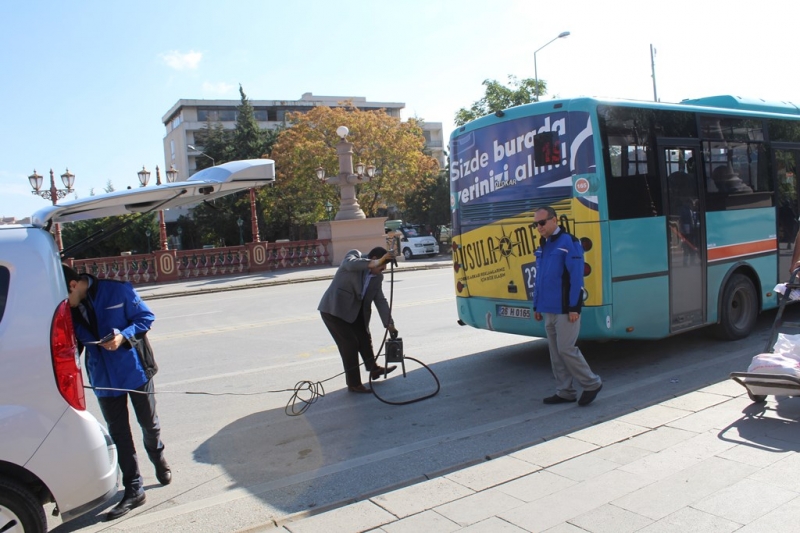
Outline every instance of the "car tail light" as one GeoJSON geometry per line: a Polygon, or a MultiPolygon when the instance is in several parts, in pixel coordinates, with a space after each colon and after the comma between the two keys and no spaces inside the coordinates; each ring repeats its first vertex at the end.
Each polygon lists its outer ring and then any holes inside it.
{"type": "Polygon", "coordinates": [[[56,309],[51,327],[51,352],[55,378],[59,392],[69,405],[78,410],[85,410],[86,406],[84,392],[83,381],[69,304],[67,300],[63,300],[56,309]]]}

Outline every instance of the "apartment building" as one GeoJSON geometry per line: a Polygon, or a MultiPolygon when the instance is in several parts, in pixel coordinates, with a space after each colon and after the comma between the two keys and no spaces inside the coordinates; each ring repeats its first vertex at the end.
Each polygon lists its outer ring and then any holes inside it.
{"type": "MultiPolygon", "coordinates": [[[[236,125],[237,109],[241,100],[197,100],[181,99],[163,116],[162,121],[165,125],[164,150],[167,169],[172,164],[179,171],[179,179],[185,179],[196,171],[198,158],[203,158],[202,147],[196,143],[195,134],[205,128],[208,121],[221,123],[225,129],[234,129],[236,125]],[[189,145],[197,149],[192,150],[189,145]]],[[[318,96],[306,92],[299,100],[250,100],[258,125],[264,129],[275,128],[285,123],[287,112],[306,112],[318,106],[341,107],[347,102],[352,102],[358,109],[367,111],[383,109],[390,116],[400,118],[400,113],[406,104],[397,102],[370,102],[364,97],[342,96],[318,96]]],[[[424,134],[428,151],[438,160],[441,167],[445,167],[443,131],[441,122],[426,122],[424,124],[424,134]]]]}

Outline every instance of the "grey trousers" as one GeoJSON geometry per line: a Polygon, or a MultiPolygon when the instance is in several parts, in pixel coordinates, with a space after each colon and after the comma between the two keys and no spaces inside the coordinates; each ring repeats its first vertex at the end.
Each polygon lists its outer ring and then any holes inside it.
{"type": "Polygon", "coordinates": [[[563,398],[572,400],[578,396],[573,384],[574,380],[578,382],[583,390],[596,390],[602,383],[601,377],[592,372],[580,350],[575,344],[580,330],[580,315],[577,321],[570,323],[568,314],[561,314],[543,313],[553,373],[556,380],[556,394],[563,398]]]}

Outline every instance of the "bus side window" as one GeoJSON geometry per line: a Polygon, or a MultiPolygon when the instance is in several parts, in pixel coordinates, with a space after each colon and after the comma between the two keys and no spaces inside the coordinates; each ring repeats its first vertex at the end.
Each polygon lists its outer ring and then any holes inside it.
{"type": "Polygon", "coordinates": [[[610,220],[618,220],[659,216],[661,209],[661,190],[658,178],[654,170],[650,170],[651,164],[648,158],[648,151],[646,146],[630,146],[610,145],[608,151],[606,179],[609,214],[610,220]]]}

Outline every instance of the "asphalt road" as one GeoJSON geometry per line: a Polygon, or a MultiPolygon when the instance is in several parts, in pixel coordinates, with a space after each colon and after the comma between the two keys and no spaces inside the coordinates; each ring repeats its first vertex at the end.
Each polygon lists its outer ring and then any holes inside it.
{"type": "MultiPolygon", "coordinates": [[[[116,522],[102,522],[102,513],[114,503],[55,529],[60,532],[146,529],[150,531],[236,531],[281,519],[298,512],[326,508],[429,478],[636,410],[726,378],[731,371],[745,371],[751,357],[763,350],[775,311],[761,316],[756,334],[737,343],[716,341],[706,329],[657,342],[583,343],[582,348],[593,369],[604,378],[604,389],[593,405],[582,409],[573,404],[546,406],[540,400],[554,392],[545,340],[458,327],[450,269],[405,272],[395,277],[394,316],[408,356],[422,361],[430,370],[408,360],[405,377],[398,371],[374,387],[384,399],[397,402],[432,394],[439,379],[441,390],[433,398],[403,406],[384,404],[373,396],[347,393],[336,348],[315,309],[327,281],[181,297],[149,302],[158,317],[151,338],[160,368],[156,381],[163,436],[175,477],[171,486],[160,487],[149,464],[143,464],[148,503],[116,522]],[[294,385],[304,380],[322,383],[325,394],[298,417],[285,414],[294,385]]],[[[92,396],[89,410],[102,418],[92,396]]],[[[373,326],[376,348],[383,334],[373,326]]]]}

